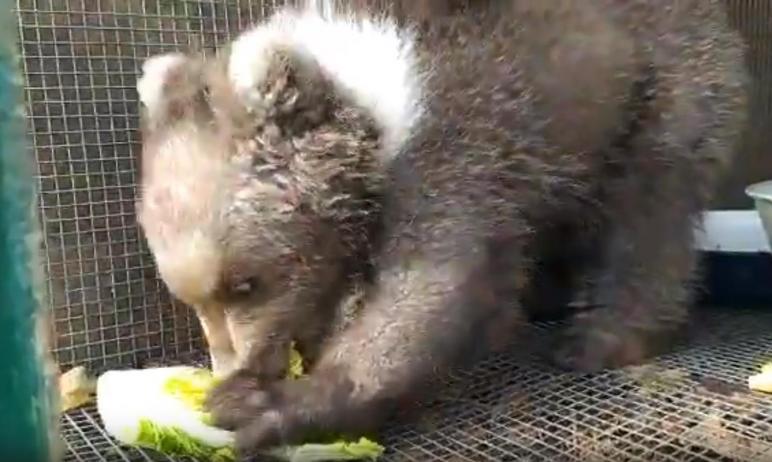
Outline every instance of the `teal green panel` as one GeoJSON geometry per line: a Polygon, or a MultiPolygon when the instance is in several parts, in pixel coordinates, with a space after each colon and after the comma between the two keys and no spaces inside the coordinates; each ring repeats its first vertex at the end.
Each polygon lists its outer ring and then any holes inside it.
{"type": "Polygon", "coordinates": [[[50,461],[56,428],[51,384],[46,361],[46,343],[41,342],[43,305],[39,299],[38,228],[35,210],[35,188],[32,173],[32,159],[25,150],[25,128],[21,102],[21,82],[16,45],[15,15],[10,0],[0,0],[0,305],[0,414],[0,461],[50,461]]]}

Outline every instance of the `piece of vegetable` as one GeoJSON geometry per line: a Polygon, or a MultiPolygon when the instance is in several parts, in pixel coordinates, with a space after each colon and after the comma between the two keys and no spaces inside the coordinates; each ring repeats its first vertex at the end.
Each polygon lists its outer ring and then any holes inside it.
{"type": "Polygon", "coordinates": [[[96,390],[96,381],[93,377],[89,376],[84,366],[79,366],[71,369],[59,376],[59,385],[61,405],[61,411],[66,412],[72,409],[79,407],[92,401],[96,390]]]}
{"type": "Polygon", "coordinates": [[[303,363],[303,359],[300,354],[294,346],[293,342],[290,351],[289,366],[289,370],[288,374],[290,378],[295,379],[301,377],[304,373],[303,363]]]}
{"type": "Polygon", "coordinates": [[[361,438],[355,442],[339,442],[328,444],[307,444],[299,446],[282,448],[272,451],[273,455],[292,462],[323,461],[364,460],[375,460],[383,451],[383,447],[376,443],[365,438],[361,438]]]}
{"type": "MultiPolygon", "coordinates": [[[[109,371],[100,377],[97,386],[97,407],[108,433],[124,444],[140,446],[156,450],[173,457],[193,457],[203,461],[228,462],[235,460],[232,433],[212,426],[209,415],[204,411],[204,401],[209,390],[216,385],[217,380],[209,370],[185,366],[134,370],[109,371]]],[[[376,459],[383,453],[383,446],[361,437],[358,441],[340,441],[329,444],[310,444],[272,449],[269,454],[291,462],[309,462],[322,461],[376,459]]],[[[290,378],[303,375],[302,358],[293,348],[289,371],[290,378]]]]}
{"type": "Polygon", "coordinates": [[[762,366],[761,373],[749,377],[748,381],[748,385],[751,390],[769,393],[772,393],[772,363],[762,366]]]}
{"type": "Polygon", "coordinates": [[[161,426],[148,419],[140,419],[138,423],[139,429],[135,444],[139,446],[150,448],[171,456],[192,457],[203,461],[222,462],[230,462],[235,460],[235,454],[231,447],[227,446],[218,447],[210,446],[203,442],[189,436],[185,431],[173,426],[161,426]]]}
{"type": "Polygon", "coordinates": [[[136,445],[158,450],[172,456],[192,456],[206,460],[217,451],[232,446],[233,436],[230,432],[208,425],[206,421],[206,414],[202,409],[202,394],[214,384],[214,379],[207,370],[184,366],[131,370],[108,371],[100,376],[97,383],[97,409],[107,432],[123,444],[136,445]]]}

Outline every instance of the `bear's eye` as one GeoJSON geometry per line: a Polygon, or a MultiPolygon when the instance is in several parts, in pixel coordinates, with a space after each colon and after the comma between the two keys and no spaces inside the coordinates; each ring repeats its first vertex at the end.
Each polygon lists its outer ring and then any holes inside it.
{"type": "Polygon", "coordinates": [[[248,296],[255,293],[259,290],[260,286],[258,279],[255,277],[248,277],[233,282],[230,288],[230,292],[234,295],[240,297],[248,296]]]}

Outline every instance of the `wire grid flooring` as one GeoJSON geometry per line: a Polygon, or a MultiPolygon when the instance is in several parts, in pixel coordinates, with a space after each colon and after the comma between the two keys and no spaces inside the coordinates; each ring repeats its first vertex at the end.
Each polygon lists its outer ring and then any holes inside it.
{"type": "MultiPolygon", "coordinates": [[[[772,311],[700,309],[683,345],[649,364],[590,375],[568,373],[555,369],[544,358],[554,337],[556,323],[528,326],[511,352],[494,356],[473,369],[455,374],[418,419],[394,427],[382,440],[388,449],[384,461],[605,461],[772,461],[772,396],[747,391],[747,376],[758,372],[760,365],[772,358],[772,311]]],[[[63,435],[68,449],[66,461],[175,461],[152,451],[123,448],[103,432],[94,408],[75,410],[64,417],[63,435]]]]}

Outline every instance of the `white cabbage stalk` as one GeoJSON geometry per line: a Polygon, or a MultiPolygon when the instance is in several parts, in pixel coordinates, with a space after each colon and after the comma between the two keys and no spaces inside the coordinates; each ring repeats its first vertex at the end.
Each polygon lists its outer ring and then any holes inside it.
{"type": "MultiPolygon", "coordinates": [[[[208,424],[209,416],[202,408],[207,391],[216,383],[209,370],[184,366],[132,370],[119,370],[106,372],[97,379],[97,408],[107,432],[123,444],[145,447],[173,456],[186,456],[213,462],[231,462],[235,460],[232,433],[208,424]]],[[[273,449],[269,454],[291,462],[311,462],[320,461],[377,459],[383,451],[382,446],[361,437],[358,441],[327,444],[309,444],[273,449]]]]}
{"type": "Polygon", "coordinates": [[[748,385],[751,390],[768,393],[772,393],[772,362],[763,366],[760,373],[749,377],[748,381],[748,385]]]}

